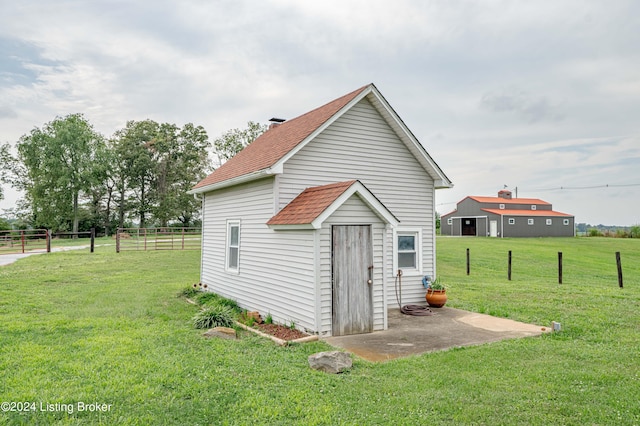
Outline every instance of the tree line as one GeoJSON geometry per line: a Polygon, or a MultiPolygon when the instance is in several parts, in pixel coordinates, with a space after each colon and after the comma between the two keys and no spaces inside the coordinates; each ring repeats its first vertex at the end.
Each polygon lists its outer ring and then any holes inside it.
{"type": "Polygon", "coordinates": [[[226,132],[211,143],[205,129],[190,123],[180,127],[170,123],[159,123],[152,120],[130,121],[109,139],[98,133],[82,114],[71,114],[54,120],[20,137],[16,144],[16,155],[12,154],[9,144],[0,145],[0,160],[4,166],[0,172],[0,180],[22,191],[24,196],[9,213],[21,223],[21,227],[44,228],[57,232],[81,232],[94,228],[99,232],[110,236],[116,227],[200,226],[200,201],[186,192],[196,183],[266,130],[266,126],[249,121],[247,130],[236,129],[226,132]]]}

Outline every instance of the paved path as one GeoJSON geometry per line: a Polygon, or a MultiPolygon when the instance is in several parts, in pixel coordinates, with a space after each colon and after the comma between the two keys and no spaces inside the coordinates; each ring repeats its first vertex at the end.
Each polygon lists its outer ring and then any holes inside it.
{"type": "Polygon", "coordinates": [[[550,327],[522,323],[507,319],[445,307],[433,309],[435,315],[422,317],[402,315],[399,309],[389,309],[388,314],[388,330],[378,331],[372,333],[323,338],[328,344],[344,349],[370,361],[382,361],[456,347],[460,347],[484,344],[505,339],[538,336],[552,331],[550,327]]]}
{"type": "MultiPolygon", "coordinates": [[[[35,252],[16,254],[4,254],[0,255],[0,266],[8,265],[15,262],[20,259],[33,255],[41,254],[45,254],[47,252],[41,251],[39,252],[35,252]]],[[[89,245],[84,245],[80,246],[74,246],[64,247],[52,248],[52,252],[56,252],[65,251],[86,249],[90,247],[89,245]]]]}

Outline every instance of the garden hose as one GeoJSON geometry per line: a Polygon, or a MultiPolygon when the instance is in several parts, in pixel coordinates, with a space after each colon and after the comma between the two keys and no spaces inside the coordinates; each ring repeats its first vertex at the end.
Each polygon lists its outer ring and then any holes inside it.
{"type": "Polygon", "coordinates": [[[408,305],[402,306],[401,301],[401,281],[402,271],[399,269],[397,274],[395,278],[395,283],[394,283],[396,298],[398,304],[400,308],[400,311],[402,314],[416,316],[430,316],[434,314],[429,307],[420,305],[408,305]],[[398,287],[400,289],[398,292],[398,287]]]}

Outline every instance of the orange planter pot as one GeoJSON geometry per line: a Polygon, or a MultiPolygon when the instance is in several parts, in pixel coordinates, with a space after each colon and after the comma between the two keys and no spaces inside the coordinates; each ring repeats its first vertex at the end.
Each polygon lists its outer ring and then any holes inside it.
{"type": "Polygon", "coordinates": [[[429,306],[437,308],[442,307],[446,304],[447,299],[446,290],[438,290],[428,289],[425,297],[427,302],[429,306]]]}

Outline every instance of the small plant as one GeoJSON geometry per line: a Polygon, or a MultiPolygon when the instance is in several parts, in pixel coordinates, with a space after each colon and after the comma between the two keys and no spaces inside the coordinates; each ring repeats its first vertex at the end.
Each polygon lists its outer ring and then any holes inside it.
{"type": "Polygon", "coordinates": [[[444,283],[443,285],[439,278],[439,277],[434,280],[430,282],[428,289],[437,290],[444,290],[446,289],[444,283]]]}
{"type": "Polygon", "coordinates": [[[291,330],[295,330],[296,328],[295,320],[294,322],[293,319],[290,323],[289,327],[291,330]]]}
{"type": "Polygon", "coordinates": [[[273,318],[271,314],[269,312],[265,319],[265,324],[273,324],[273,318]]]}
{"type": "Polygon", "coordinates": [[[241,310],[236,301],[229,299],[223,297],[213,292],[206,291],[204,292],[198,292],[198,295],[196,297],[196,301],[199,305],[204,306],[211,306],[215,305],[224,306],[229,308],[236,313],[240,313],[241,310]]]}
{"type": "Polygon", "coordinates": [[[178,292],[178,297],[192,298],[196,296],[200,293],[200,291],[193,287],[188,287],[178,292]]]}
{"type": "Polygon", "coordinates": [[[234,322],[234,314],[231,308],[224,306],[216,305],[212,305],[206,307],[197,313],[192,319],[194,326],[199,329],[211,328],[220,326],[223,327],[231,327],[234,322]]]}
{"type": "Polygon", "coordinates": [[[256,321],[254,317],[250,316],[248,317],[246,317],[245,324],[246,325],[249,327],[253,327],[255,325],[256,321]]]}

